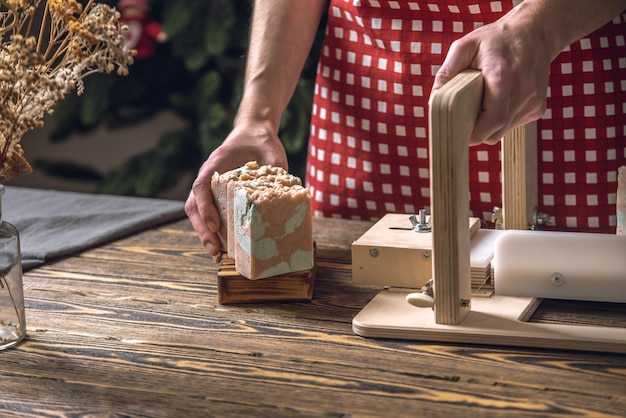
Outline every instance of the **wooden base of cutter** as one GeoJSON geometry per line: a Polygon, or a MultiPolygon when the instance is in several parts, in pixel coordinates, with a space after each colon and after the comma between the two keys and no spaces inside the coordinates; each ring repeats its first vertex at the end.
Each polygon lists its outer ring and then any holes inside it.
{"type": "Polygon", "coordinates": [[[240,275],[235,268],[235,261],[227,256],[223,256],[217,276],[218,292],[218,303],[222,304],[287,301],[308,301],[312,300],[315,278],[315,269],[292,273],[256,280],[250,280],[240,275]]]}
{"type": "Polygon", "coordinates": [[[455,325],[436,324],[432,309],[414,307],[405,301],[406,292],[383,290],[353,319],[353,332],[364,337],[496,345],[564,349],[605,352],[626,353],[626,328],[527,322],[540,303],[541,299],[499,296],[495,295],[489,298],[472,298],[471,310],[461,324],[455,325]]]}

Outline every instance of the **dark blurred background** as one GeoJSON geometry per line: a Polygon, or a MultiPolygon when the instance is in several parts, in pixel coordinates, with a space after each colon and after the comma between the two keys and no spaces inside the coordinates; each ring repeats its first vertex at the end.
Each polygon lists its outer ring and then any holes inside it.
{"type": "MultiPolygon", "coordinates": [[[[156,50],[151,56],[136,61],[127,77],[112,75],[95,74],[86,78],[84,95],[69,94],[55,109],[54,114],[46,119],[44,127],[28,134],[22,142],[27,158],[34,168],[34,173],[11,181],[9,185],[62,189],[133,196],[185,198],[197,171],[210,152],[217,147],[230,131],[241,93],[249,26],[252,10],[252,0],[151,0],[148,16],[162,26],[169,38],[167,42],[156,45],[156,50]]],[[[311,107],[318,47],[314,47],[314,52],[309,58],[294,96],[282,119],[280,135],[288,152],[291,173],[304,177],[311,107]]],[[[100,1],[117,7],[117,1],[100,1]]],[[[321,41],[322,31],[320,27],[317,44],[321,41]]]]}

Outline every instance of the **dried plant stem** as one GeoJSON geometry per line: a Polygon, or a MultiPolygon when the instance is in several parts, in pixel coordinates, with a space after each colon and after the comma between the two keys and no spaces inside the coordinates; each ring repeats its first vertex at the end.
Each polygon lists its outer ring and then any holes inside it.
{"type": "Polygon", "coordinates": [[[86,1],[84,6],[77,0],[47,0],[15,1],[0,0],[0,182],[8,180],[16,175],[29,173],[32,169],[26,160],[22,149],[19,143],[24,133],[42,125],[44,114],[53,112],[55,104],[74,88],[80,95],[84,88],[83,79],[94,72],[110,73],[116,69],[119,75],[128,75],[128,67],[133,61],[134,52],[125,46],[119,12],[114,8],[93,0],[86,1]]]}
{"type": "Polygon", "coordinates": [[[5,276],[4,275],[0,275],[0,288],[4,288],[6,287],[8,293],[14,310],[19,324],[23,323],[22,322],[22,318],[20,316],[19,310],[16,303],[11,291],[11,288],[8,283],[5,276]]]}
{"type": "MultiPolygon", "coordinates": [[[[42,19],[41,28],[42,28],[46,27],[47,23],[48,15],[49,5],[46,1],[46,4],[42,19]]],[[[44,35],[44,30],[40,30],[39,33],[37,44],[36,51],[39,52],[41,51],[44,35]]],[[[31,18],[31,22],[29,25],[28,33],[30,33],[32,23],[32,19],[31,18]]]]}

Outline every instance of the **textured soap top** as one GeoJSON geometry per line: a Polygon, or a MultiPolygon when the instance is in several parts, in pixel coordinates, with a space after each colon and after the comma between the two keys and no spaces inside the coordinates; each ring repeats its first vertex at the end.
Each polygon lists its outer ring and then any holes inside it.
{"type": "Polygon", "coordinates": [[[263,179],[259,179],[247,182],[242,182],[241,187],[245,189],[248,201],[255,204],[261,204],[265,201],[275,199],[294,199],[308,194],[308,190],[293,180],[299,180],[296,176],[291,179],[287,178],[278,178],[274,181],[263,179]]]}
{"type": "Polygon", "coordinates": [[[234,180],[243,182],[257,180],[262,180],[268,183],[276,183],[291,186],[296,184],[301,185],[302,183],[299,178],[287,172],[284,168],[267,165],[260,166],[256,161],[250,161],[243,166],[227,172],[220,176],[217,172],[215,175],[222,177],[222,180],[230,181],[234,180]]]}

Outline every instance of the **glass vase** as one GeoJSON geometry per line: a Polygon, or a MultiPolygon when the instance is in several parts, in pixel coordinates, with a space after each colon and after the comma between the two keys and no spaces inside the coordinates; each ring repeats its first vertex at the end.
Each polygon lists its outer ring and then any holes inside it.
{"type": "Polygon", "coordinates": [[[4,185],[0,185],[0,350],[16,345],[26,336],[26,330],[21,261],[21,252],[18,232],[14,226],[2,219],[2,199],[5,190],[4,185]]]}

